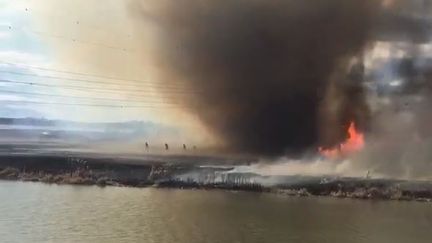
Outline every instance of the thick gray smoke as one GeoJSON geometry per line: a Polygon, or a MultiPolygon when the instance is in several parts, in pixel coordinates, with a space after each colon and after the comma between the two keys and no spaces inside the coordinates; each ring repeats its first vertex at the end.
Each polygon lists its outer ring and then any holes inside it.
{"type": "MultiPolygon", "coordinates": [[[[145,12],[145,7],[133,6],[146,21],[153,21],[156,25],[161,38],[159,58],[172,69],[168,72],[172,80],[182,79],[190,83],[190,88],[198,91],[184,107],[198,114],[201,120],[224,139],[228,147],[236,151],[265,155],[277,155],[300,152],[317,145],[320,141],[321,106],[326,96],[329,85],[335,77],[345,77],[349,72],[349,64],[352,58],[361,54],[368,43],[374,20],[379,7],[378,1],[360,0],[319,0],[293,1],[279,0],[193,1],[162,1],[156,14],[145,12]]],[[[359,84],[349,84],[349,90],[353,92],[355,99],[340,99],[349,102],[344,105],[338,104],[338,114],[332,114],[338,118],[325,125],[332,126],[332,138],[324,140],[334,143],[341,141],[348,121],[364,115],[360,114],[348,118],[357,111],[365,112],[362,91],[358,90],[359,84]]],[[[361,82],[354,77],[346,82],[361,82]]],[[[346,86],[339,83],[338,88],[346,86]]]]}
{"type": "Polygon", "coordinates": [[[404,43],[393,49],[398,51],[400,56],[387,59],[378,70],[381,74],[375,74],[376,94],[370,94],[370,100],[376,101],[370,126],[369,140],[365,149],[356,160],[358,167],[366,167],[372,171],[394,177],[399,177],[411,179],[432,179],[430,172],[432,168],[432,154],[430,149],[432,145],[432,134],[431,130],[432,118],[432,84],[431,80],[432,66],[431,51],[425,49],[430,49],[430,44],[416,45],[404,43]]]}

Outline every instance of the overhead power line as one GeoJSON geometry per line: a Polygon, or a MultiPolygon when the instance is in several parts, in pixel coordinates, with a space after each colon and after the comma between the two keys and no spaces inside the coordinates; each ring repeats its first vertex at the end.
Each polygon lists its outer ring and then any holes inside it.
{"type": "Polygon", "coordinates": [[[35,69],[46,71],[47,71],[70,74],[84,76],[89,76],[106,79],[117,80],[124,80],[128,81],[141,82],[141,80],[129,79],[114,77],[97,74],[92,74],[80,72],[73,71],[67,70],[62,70],[32,65],[22,64],[20,64],[9,62],[0,61],[0,64],[4,64],[13,66],[30,68],[35,69]]]}
{"type": "Polygon", "coordinates": [[[110,49],[130,53],[134,51],[135,50],[131,49],[125,47],[109,45],[103,43],[90,41],[72,37],[64,35],[54,34],[46,32],[21,27],[13,26],[9,26],[9,31],[20,30],[20,31],[32,33],[36,35],[63,40],[69,41],[69,42],[95,46],[102,48],[110,49]]]}
{"type": "MultiPolygon", "coordinates": [[[[4,83],[23,85],[43,87],[45,89],[59,89],[67,91],[83,93],[91,94],[92,95],[97,94],[101,96],[115,96],[113,97],[120,96],[127,96],[128,99],[131,98],[142,100],[143,99],[159,99],[164,96],[157,93],[140,94],[142,95],[136,94],[132,94],[124,92],[118,91],[119,92],[111,91],[107,91],[89,90],[81,88],[76,88],[62,87],[62,85],[46,85],[28,82],[24,82],[9,80],[4,80],[4,82],[0,78],[0,83],[4,83]]],[[[176,95],[170,94],[169,97],[173,97],[176,95]]]]}
{"type": "Polygon", "coordinates": [[[89,41],[76,38],[69,37],[64,35],[50,34],[50,33],[33,30],[28,29],[27,31],[33,33],[37,35],[40,35],[52,38],[60,39],[65,40],[72,42],[77,42],[81,44],[90,45],[91,45],[104,48],[116,50],[126,52],[130,52],[134,51],[133,49],[129,49],[122,47],[118,46],[114,46],[108,45],[102,43],[89,41]]]}
{"type": "Polygon", "coordinates": [[[33,96],[47,97],[62,98],[80,99],[87,100],[109,101],[114,102],[128,102],[133,103],[154,104],[163,104],[176,105],[180,103],[178,103],[170,102],[172,103],[167,102],[151,100],[142,100],[120,99],[104,98],[94,97],[77,96],[67,95],[63,95],[49,94],[43,93],[27,92],[23,91],[5,90],[0,89],[0,93],[11,94],[19,94],[33,96]]]}
{"type": "MultiPolygon", "coordinates": [[[[143,83],[143,85],[137,85],[120,83],[108,82],[93,80],[85,79],[81,79],[65,77],[54,76],[29,73],[25,73],[5,70],[0,70],[0,73],[6,73],[15,75],[26,76],[36,77],[49,79],[64,80],[79,82],[94,84],[101,84],[121,86],[124,87],[124,86],[133,87],[139,87],[148,86],[148,88],[151,88],[156,89],[161,92],[166,92],[193,93],[195,92],[190,90],[186,90],[170,87],[164,87],[160,85],[156,85],[149,83],[143,83]]],[[[139,89],[126,89],[122,88],[122,90],[126,91],[141,92],[146,92],[149,90],[139,89]]],[[[119,89],[114,89],[117,90],[119,89]]]]}
{"type": "Polygon", "coordinates": [[[148,108],[152,109],[169,108],[176,108],[176,106],[166,106],[146,105],[118,105],[102,104],[82,103],[73,103],[53,102],[32,101],[3,100],[0,100],[0,103],[9,105],[20,104],[31,104],[46,105],[50,105],[71,106],[82,106],[97,107],[118,108],[148,108]]]}
{"type": "MultiPolygon", "coordinates": [[[[85,86],[76,85],[58,84],[49,84],[34,82],[21,81],[5,79],[0,79],[0,83],[9,83],[27,85],[53,88],[68,89],[90,92],[110,93],[119,94],[123,94],[127,92],[137,93],[136,94],[140,93],[144,95],[154,95],[159,93],[147,90],[120,89],[118,88],[110,88],[100,87],[100,88],[85,86]]],[[[173,92],[173,94],[183,94],[181,93],[177,93],[173,92]]],[[[134,96],[137,97],[139,96],[134,96]]]]}
{"type": "MultiPolygon", "coordinates": [[[[14,63],[10,62],[0,61],[0,64],[10,65],[11,66],[22,67],[40,70],[44,71],[62,73],[88,77],[92,77],[102,79],[104,79],[122,81],[127,81],[131,83],[135,83],[140,84],[150,81],[145,80],[135,79],[117,77],[109,76],[98,74],[92,74],[81,72],[66,70],[61,70],[57,69],[38,66],[32,65],[14,63]]],[[[182,85],[182,83],[171,83],[168,85],[164,84],[165,87],[182,87],[176,85],[182,85]]],[[[156,83],[151,83],[154,84],[156,83]]]]}

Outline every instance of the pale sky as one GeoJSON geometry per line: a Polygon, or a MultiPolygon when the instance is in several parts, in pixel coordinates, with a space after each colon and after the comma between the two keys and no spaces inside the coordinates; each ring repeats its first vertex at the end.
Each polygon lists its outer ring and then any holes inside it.
{"type": "Polygon", "coordinates": [[[149,84],[149,80],[155,79],[151,71],[152,67],[143,65],[141,60],[135,61],[140,52],[134,44],[131,27],[127,22],[126,11],[120,1],[104,1],[103,7],[99,1],[31,0],[0,0],[0,78],[10,81],[33,82],[38,85],[32,85],[20,83],[0,82],[0,103],[3,107],[0,111],[0,116],[38,116],[48,118],[89,121],[99,121],[148,120],[167,123],[174,119],[170,113],[175,113],[175,121],[180,118],[189,119],[185,114],[181,114],[156,93],[155,85],[149,84]],[[36,102],[57,103],[75,103],[116,106],[112,107],[36,104],[36,102]],[[5,100],[22,101],[31,101],[35,103],[25,104],[5,105],[5,100]],[[86,91],[78,89],[63,88],[64,85],[91,87],[86,91]],[[58,70],[82,73],[86,75],[77,75],[55,72],[50,70],[58,70]],[[119,78],[117,79],[107,79],[87,75],[98,75],[119,78]],[[71,98],[61,96],[91,97],[96,99],[71,98]],[[146,91],[143,93],[133,93],[134,89],[146,91]],[[51,96],[38,96],[33,93],[44,94],[51,94],[51,96]],[[84,79],[89,82],[82,82],[70,79],[84,79]],[[45,77],[54,75],[57,79],[45,77]],[[90,8],[94,4],[99,7],[90,8]],[[137,82],[127,82],[133,79],[137,82]],[[145,80],[141,86],[140,80],[145,80]]]}
{"type": "MultiPolygon", "coordinates": [[[[91,122],[111,122],[136,120],[152,122],[176,128],[189,140],[207,142],[211,136],[194,115],[183,111],[176,102],[165,98],[159,93],[175,91],[178,87],[166,87],[158,80],[157,69],[148,54],[152,41],[133,27],[126,5],[127,1],[103,0],[0,0],[0,117],[30,117],[91,122]]],[[[181,100],[183,94],[179,93],[177,98],[181,100]]]]}

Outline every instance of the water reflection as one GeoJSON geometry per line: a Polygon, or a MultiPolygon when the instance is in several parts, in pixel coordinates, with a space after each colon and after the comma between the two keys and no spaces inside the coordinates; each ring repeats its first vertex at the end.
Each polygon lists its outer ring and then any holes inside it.
{"type": "Polygon", "coordinates": [[[249,243],[276,242],[362,242],[375,243],[392,242],[430,242],[430,229],[432,229],[432,208],[430,204],[410,202],[379,202],[321,198],[292,198],[268,194],[240,193],[217,191],[191,191],[155,189],[117,188],[109,187],[105,188],[91,187],[47,185],[38,183],[0,182],[0,231],[3,242],[152,242],[158,243],[171,242],[187,243],[216,242],[245,242],[249,243]]]}

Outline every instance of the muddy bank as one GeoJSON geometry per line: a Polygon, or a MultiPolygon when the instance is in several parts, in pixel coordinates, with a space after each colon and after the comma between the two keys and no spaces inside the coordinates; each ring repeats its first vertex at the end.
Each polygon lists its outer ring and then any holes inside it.
{"type": "Polygon", "coordinates": [[[26,157],[15,156],[0,158],[0,180],[14,180],[61,184],[111,186],[145,187],[150,186],[165,188],[190,189],[201,189],[210,190],[214,189],[259,192],[268,192],[291,196],[323,196],[343,198],[382,200],[421,201],[432,202],[432,183],[395,180],[348,178],[316,177],[292,176],[279,177],[271,184],[265,182],[276,179],[249,173],[235,173],[232,167],[227,166],[221,167],[201,166],[192,164],[170,163],[151,163],[139,164],[122,161],[98,159],[71,157],[54,157],[38,156],[26,157]]]}
{"type": "Polygon", "coordinates": [[[310,196],[328,196],[338,198],[367,199],[380,200],[418,201],[432,202],[432,183],[428,182],[379,179],[345,178],[341,178],[325,179],[321,178],[320,180],[312,180],[305,182],[286,185],[278,185],[276,191],[279,193],[291,195],[310,196]]]}
{"type": "Polygon", "coordinates": [[[168,163],[161,165],[160,161],[139,163],[135,160],[90,158],[86,157],[45,156],[0,156],[0,179],[7,180],[13,180],[30,181],[50,183],[65,184],[97,185],[130,186],[136,187],[152,185],[158,180],[162,178],[169,177],[172,172],[182,173],[191,169],[192,165],[185,164],[181,166],[168,163]]]}

